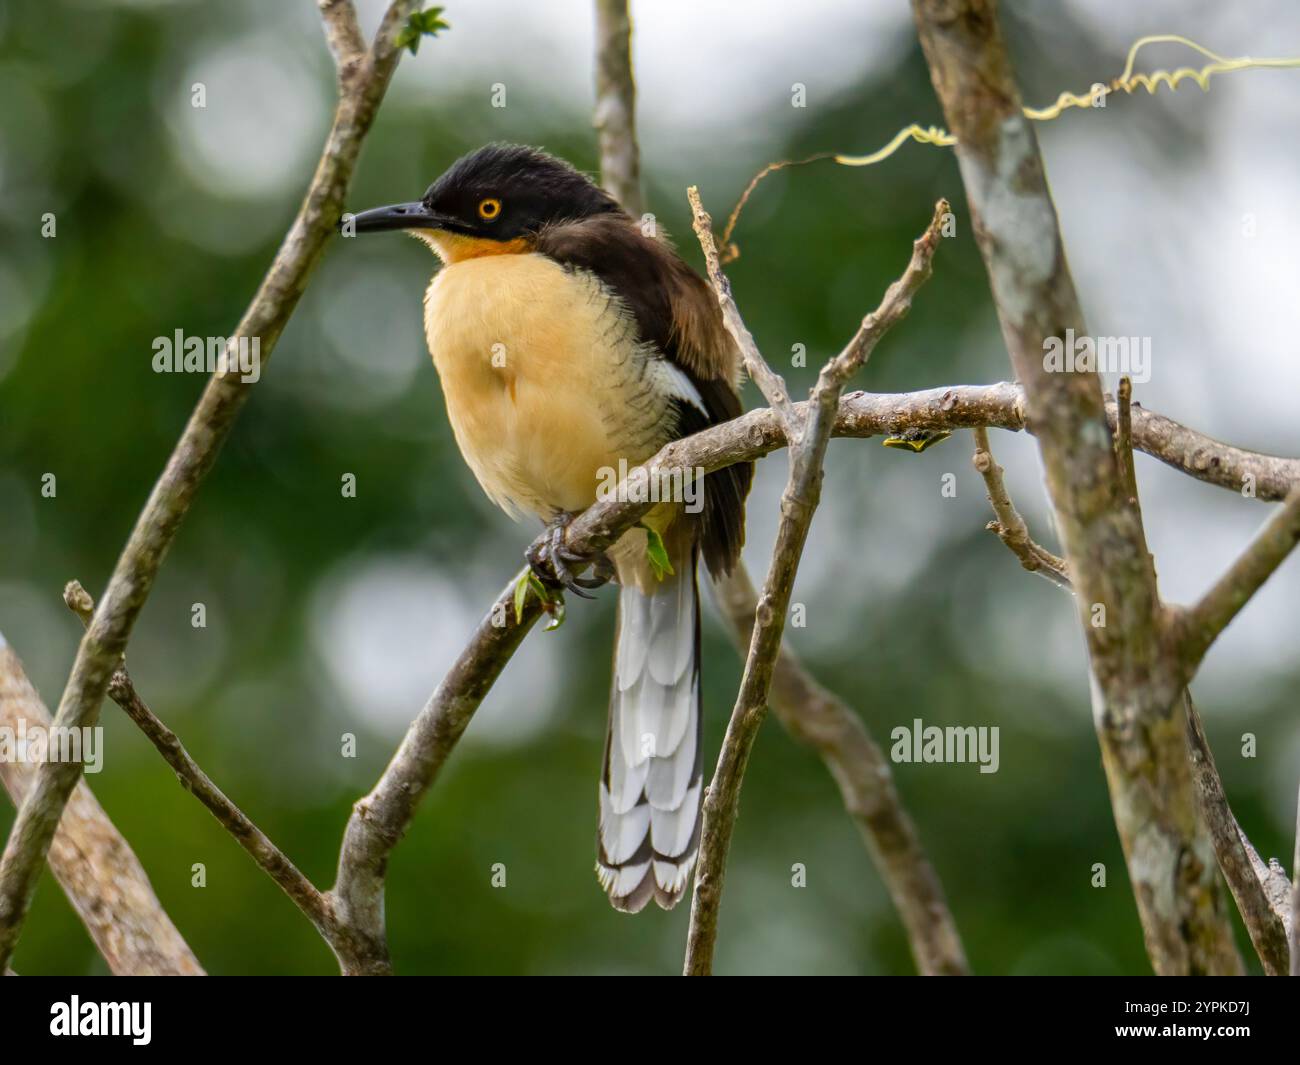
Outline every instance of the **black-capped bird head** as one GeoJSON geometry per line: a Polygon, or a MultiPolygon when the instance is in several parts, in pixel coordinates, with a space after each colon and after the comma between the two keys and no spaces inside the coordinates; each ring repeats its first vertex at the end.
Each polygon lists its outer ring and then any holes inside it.
{"type": "Polygon", "coordinates": [[[429,243],[446,262],[479,255],[530,251],[539,232],[549,226],[622,211],[617,202],[569,163],[532,147],[493,143],[463,156],[435,181],[420,200],[362,211],[354,216],[356,233],[405,230],[429,243]]]}

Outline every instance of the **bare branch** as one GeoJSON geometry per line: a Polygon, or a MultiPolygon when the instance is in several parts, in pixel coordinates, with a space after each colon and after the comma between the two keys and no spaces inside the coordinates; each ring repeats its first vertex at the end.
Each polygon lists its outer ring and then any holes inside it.
{"type": "MultiPolygon", "coordinates": [[[[840,789],[844,806],[858,828],[902,920],[919,972],[925,975],[964,975],[970,970],[938,876],[922,848],[918,833],[896,790],[887,758],[871,737],[861,718],[839,698],[819,684],[808,672],[789,645],[782,646],[773,673],[769,702],[772,709],[792,737],[817,751],[840,789]]],[[[714,584],[719,605],[726,617],[741,654],[749,648],[758,598],[744,565],[740,563],[729,577],[714,584]]]]}
{"type": "Polygon", "coordinates": [[[787,432],[794,432],[800,423],[793,419],[790,399],[784,380],[772,370],[760,353],[752,336],[742,319],[731,292],[730,283],[721,268],[710,216],[703,207],[697,187],[691,186],[687,193],[693,216],[693,226],[705,257],[707,274],[720,304],[725,326],[740,350],[746,371],[758,386],[771,408],[776,412],[787,432]]]}
{"type": "Polygon", "coordinates": [[[1088,645],[1094,685],[1094,715],[1117,824],[1152,964],[1159,974],[1241,972],[1207,830],[1199,811],[1187,753],[1186,727],[1177,706],[1186,679],[1170,646],[1168,624],[1136,506],[1130,506],[1114,452],[1099,375],[1056,367],[1045,357],[1054,338],[1089,335],[1070,273],[1034,132],[1025,117],[992,0],[913,0],[914,17],[933,83],[952,132],[976,235],[1013,366],[1025,389],[1028,420],[1034,427],[1088,645]]]}
{"type": "MultiPolygon", "coordinates": [[[[373,790],[354,805],[341,848],[337,880],[331,895],[339,920],[354,932],[352,954],[344,971],[352,973],[384,973],[391,970],[384,926],[384,886],[389,854],[403,836],[423,795],[427,792],[481,702],[541,612],[536,597],[527,597],[521,620],[516,622],[514,603],[515,578],[506,586],[466,647],[410,727],[399,748],[373,790]]],[[[571,546],[585,542],[572,525],[567,540],[571,546]]]]}
{"type": "Polygon", "coordinates": [[[328,46],[334,58],[341,80],[347,80],[355,70],[366,53],[366,45],[360,29],[353,0],[317,0],[321,15],[328,46]]]}
{"type": "Polygon", "coordinates": [[[1254,850],[1231,810],[1200,718],[1189,692],[1183,695],[1193,770],[1218,862],[1234,898],[1248,933],[1266,972],[1270,975],[1286,975],[1288,968],[1287,923],[1280,907],[1276,907],[1270,897],[1261,870],[1267,875],[1267,868],[1254,850]]]}
{"type": "MultiPolygon", "coordinates": [[[[102,700],[168,548],[254,384],[242,379],[232,359],[230,367],[214,373],[135,525],[79,648],[55,720],[56,727],[79,728],[95,724],[102,700]]],[[[258,291],[228,343],[259,341],[261,360],[268,360],[343,210],[344,198],[360,149],[399,58],[394,34],[419,0],[395,0],[387,10],[375,43],[354,79],[342,85],[334,121],[306,197],[258,291]]],[[[0,969],[11,956],[60,817],[82,771],[79,762],[43,764],[14,823],[0,861],[0,969]]]]}
{"type": "MultiPolygon", "coordinates": [[[[1112,450],[1115,457],[1121,503],[1126,507],[1135,527],[1134,536],[1136,545],[1144,556],[1153,580],[1155,579],[1155,559],[1150,552],[1146,537],[1136,477],[1136,467],[1133,448],[1132,411],[1132,382],[1130,376],[1124,375],[1119,382],[1112,450]]],[[[1168,614],[1161,616],[1158,627],[1168,628],[1168,614]]]]}
{"type": "Polygon", "coordinates": [[[1180,636],[1179,650],[1188,676],[1192,675],[1213,642],[1290,553],[1300,539],[1300,487],[1297,487],[1272,515],[1246,549],[1195,605],[1176,614],[1175,624],[1180,636]]]}
{"type": "MultiPolygon", "coordinates": [[[[99,805],[84,779],[74,788],[49,850],[49,866],[112,972],[118,975],[204,975],[203,969],[161,905],[138,858],[99,805]]],[[[14,650],[0,637],[0,727],[32,736],[37,729],[48,730],[51,724],[49,713],[28,679],[14,650]]],[[[37,768],[28,762],[0,759],[0,780],[18,807],[37,776],[37,768]]]]}
{"type": "MultiPolygon", "coordinates": [[[[1211,438],[1170,419],[1134,404],[1131,412],[1133,441],[1136,448],[1166,464],[1197,479],[1262,501],[1279,502],[1284,500],[1292,488],[1300,483],[1300,459],[1284,458],[1245,451],[1211,438]]],[[[1112,431],[1116,428],[1116,404],[1107,398],[1107,418],[1112,431]]]]}
{"type": "Polygon", "coordinates": [[[631,59],[631,37],[632,29],[627,0],[595,0],[595,106],[593,124],[598,132],[602,186],[633,216],[641,216],[645,210],[641,184],[639,149],[635,121],[635,83],[631,59]]]}
{"type": "MultiPolygon", "coordinates": [[[[141,730],[176,774],[182,786],[194,795],[312,922],[328,942],[333,934],[333,919],[324,897],[271,841],[211,780],[189,754],[177,736],[152,712],[139,695],[124,665],[113,673],[108,686],[108,695],[141,730]]],[[[88,626],[93,615],[94,600],[78,581],[68,582],[64,592],[64,602],[88,626]]]]}
{"type": "MultiPolygon", "coordinates": [[[[950,430],[982,426],[1035,433],[1035,426],[1026,422],[1023,390],[1015,384],[1006,383],[984,386],[951,386],[898,394],[850,393],[842,399],[834,435],[844,437],[870,437],[883,434],[896,435],[911,430],[950,430]]],[[[1140,451],[1203,482],[1236,491],[1244,478],[1251,478],[1258,487],[1260,501],[1280,501],[1300,482],[1300,460],[1251,452],[1217,441],[1162,415],[1134,408],[1132,427],[1134,445],[1140,451]],[[1199,456],[1196,462],[1185,461],[1189,455],[1199,456]]],[[[773,412],[760,408],[696,438],[714,468],[770,453],[786,444],[773,412]],[[758,450],[749,450],[749,441],[762,445],[758,450]]],[[[792,405],[796,421],[802,416],[803,404],[792,405]]],[[[1110,407],[1112,423],[1116,408],[1110,407]]]]}
{"type": "Polygon", "coordinates": [[[1138,498],[1132,436],[1132,379],[1126,375],[1120,379],[1117,398],[1113,448],[1117,460],[1121,485],[1127,491],[1130,505],[1136,505],[1138,498]]]}
{"type": "Polygon", "coordinates": [[[972,464],[984,479],[989,500],[998,519],[987,525],[1020,560],[1024,569],[1037,573],[1064,588],[1072,589],[1065,562],[1031,539],[1027,525],[1008,495],[1003,478],[1003,468],[998,465],[991,452],[986,428],[981,426],[972,430],[977,441],[972,464]]]}
{"type": "MultiPolygon", "coordinates": [[[[703,803],[703,816],[685,964],[686,975],[707,975],[711,972],[728,851],[738,813],[741,784],[752,748],[764,718],[793,585],[810,525],[820,498],[823,458],[835,424],[840,394],[847,378],[864,363],[882,336],[908,313],[914,293],[928,278],[948,204],[940,200],[928,230],[914,244],[912,257],[902,277],[889,287],[878,309],[865,317],[850,343],[821,370],[802,426],[790,451],[790,472],[782,498],[776,544],[759,599],[743,676],[716,768],[703,803]]],[[[696,194],[692,198],[702,242],[712,237],[696,194]]]]}
{"type": "MultiPolygon", "coordinates": [[[[1232,813],[1190,692],[1185,689],[1183,695],[1187,718],[1189,750],[1200,803],[1218,861],[1262,964],[1271,975],[1284,974],[1286,965],[1287,923],[1273,888],[1274,873],[1262,862],[1232,813]]],[[[1000,471],[988,448],[986,431],[977,427],[976,467],[983,473],[999,521],[990,525],[1029,570],[1037,568],[1067,590],[1073,590],[1062,561],[1043,562],[1044,550],[1029,540],[1026,526],[1007,495],[1000,471]]],[[[1128,390],[1121,385],[1119,428],[1116,438],[1116,452],[1121,461],[1121,471],[1131,493],[1130,505],[1138,506],[1131,450],[1131,430],[1128,415],[1128,390]]]]}

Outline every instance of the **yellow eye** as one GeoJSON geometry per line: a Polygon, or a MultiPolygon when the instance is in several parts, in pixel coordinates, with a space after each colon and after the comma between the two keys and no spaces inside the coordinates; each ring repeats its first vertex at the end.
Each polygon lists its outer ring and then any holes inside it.
{"type": "Polygon", "coordinates": [[[482,219],[490,221],[494,219],[500,214],[501,208],[501,203],[498,199],[492,198],[482,200],[478,206],[478,213],[482,219]]]}

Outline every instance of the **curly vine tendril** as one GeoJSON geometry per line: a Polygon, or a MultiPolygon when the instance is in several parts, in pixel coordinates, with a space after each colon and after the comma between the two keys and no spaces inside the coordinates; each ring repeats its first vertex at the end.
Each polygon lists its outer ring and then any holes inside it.
{"type": "MultiPolygon", "coordinates": [[[[1097,83],[1086,93],[1062,92],[1053,104],[1044,108],[1024,108],[1023,113],[1030,120],[1044,122],[1054,120],[1068,109],[1103,107],[1106,95],[1121,91],[1130,95],[1140,87],[1153,96],[1162,84],[1173,91],[1190,78],[1204,91],[1208,91],[1210,81],[1215,75],[1249,69],[1300,67],[1300,58],[1225,58],[1183,36],[1167,34],[1141,37],[1130,49],[1123,72],[1108,84],[1097,83]],[[1139,52],[1146,44],[1179,43],[1205,56],[1210,62],[1199,69],[1181,67],[1171,71],[1160,69],[1149,74],[1133,72],[1139,52]]],[[[829,159],[843,166],[863,167],[876,164],[890,157],[908,141],[943,147],[956,145],[956,136],[937,126],[924,127],[915,123],[901,130],[882,148],[868,155],[851,155],[825,151],[800,160],[785,160],[768,164],[751,179],[729,217],[721,239],[725,261],[735,260],[740,248],[730,240],[740,215],[756,186],[773,171],[829,159]]]]}

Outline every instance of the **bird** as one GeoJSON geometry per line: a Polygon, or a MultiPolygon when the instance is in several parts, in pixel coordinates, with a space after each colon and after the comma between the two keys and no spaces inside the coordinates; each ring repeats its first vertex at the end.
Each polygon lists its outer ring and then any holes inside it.
{"type": "Polygon", "coordinates": [[[701,651],[698,564],[701,558],[715,581],[733,570],[744,542],[744,506],[754,471],[748,462],[705,474],[694,508],[677,498],[660,501],[599,558],[585,558],[567,549],[563,534],[574,517],[596,501],[610,471],[636,467],[669,442],[739,416],[742,361],[709,285],[684,261],[652,218],[637,218],[573,165],[536,147],[493,143],[461,156],[418,199],[342,217],[356,234],[401,230],[421,240],[441,260],[424,297],[424,329],[453,432],[464,460],[489,498],[514,519],[529,514],[541,519],[547,534],[525,558],[548,584],[591,599],[590,590],[612,579],[618,587],[613,677],[598,797],[597,876],[615,909],[637,913],[651,900],[671,910],[687,890],[700,844],[702,785],[701,651]],[[595,577],[574,576],[573,567],[595,561],[595,577]]]}

